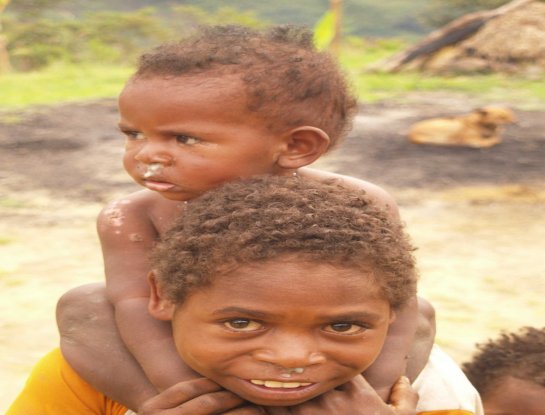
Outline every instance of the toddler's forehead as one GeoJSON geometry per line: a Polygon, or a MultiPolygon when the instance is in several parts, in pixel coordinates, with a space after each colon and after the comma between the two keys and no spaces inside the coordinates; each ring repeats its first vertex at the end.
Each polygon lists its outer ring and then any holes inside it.
{"type": "Polygon", "coordinates": [[[159,87],[180,89],[183,93],[183,89],[189,87],[196,89],[201,88],[205,90],[209,89],[236,92],[239,96],[244,92],[245,86],[240,75],[232,72],[226,73],[215,71],[205,71],[207,72],[175,74],[161,74],[150,73],[131,77],[126,83],[125,88],[152,84],[159,87]]]}

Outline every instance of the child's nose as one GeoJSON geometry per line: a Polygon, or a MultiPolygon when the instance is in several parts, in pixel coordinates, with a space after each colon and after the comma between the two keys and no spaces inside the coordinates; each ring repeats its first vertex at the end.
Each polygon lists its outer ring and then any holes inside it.
{"type": "Polygon", "coordinates": [[[270,338],[266,340],[266,345],[254,353],[254,357],[258,360],[269,363],[284,368],[298,368],[305,367],[322,363],[326,361],[325,355],[321,352],[312,336],[282,336],[276,335],[274,339],[270,338]]]}
{"type": "Polygon", "coordinates": [[[160,163],[165,165],[169,165],[173,162],[174,158],[170,153],[166,144],[147,142],[136,154],[134,158],[138,161],[142,163],[148,164],[155,163],[160,163]]]}

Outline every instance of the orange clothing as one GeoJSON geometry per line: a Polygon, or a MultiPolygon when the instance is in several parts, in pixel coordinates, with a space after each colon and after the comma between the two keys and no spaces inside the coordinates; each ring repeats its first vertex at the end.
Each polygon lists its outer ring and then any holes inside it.
{"type": "Polygon", "coordinates": [[[97,391],[82,379],[68,364],[64,359],[59,349],[55,349],[39,361],[32,371],[23,390],[8,410],[6,415],[123,415],[127,412],[127,408],[111,400],[101,393],[97,391]]]}

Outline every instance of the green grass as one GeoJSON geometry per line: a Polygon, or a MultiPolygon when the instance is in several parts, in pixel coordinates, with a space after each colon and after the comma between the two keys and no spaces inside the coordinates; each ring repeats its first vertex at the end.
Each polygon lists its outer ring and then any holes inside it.
{"type": "Polygon", "coordinates": [[[15,109],[38,105],[43,105],[74,101],[79,101],[117,96],[124,82],[132,72],[132,68],[116,66],[88,65],[82,66],[56,65],[39,72],[17,73],[0,75],[0,109],[15,109]]]}
{"type": "Polygon", "coordinates": [[[401,99],[409,93],[437,91],[459,93],[476,96],[485,101],[499,101],[505,103],[514,103],[531,108],[536,107],[545,108],[545,83],[540,79],[532,80],[499,74],[443,77],[413,72],[389,73],[372,72],[365,70],[369,65],[380,61],[392,55],[407,46],[403,41],[394,39],[372,41],[352,40],[346,44],[340,57],[340,62],[351,78],[360,99],[366,102],[373,102],[388,99],[401,99]]]}
{"type": "MultiPolygon", "coordinates": [[[[390,56],[405,47],[406,43],[398,39],[374,40],[348,39],[345,43],[340,59],[341,64],[348,73],[361,101],[372,102],[383,100],[403,100],[409,93],[435,91],[461,93],[477,97],[482,101],[504,103],[527,109],[537,108],[545,108],[545,84],[540,80],[530,80],[496,74],[491,75],[442,77],[413,73],[390,74],[365,71],[368,65],[390,56]]],[[[59,64],[42,71],[37,72],[0,75],[0,110],[18,109],[34,106],[97,99],[117,96],[123,85],[132,72],[133,68],[110,65],[90,65],[74,66],[59,64]]],[[[0,122],[16,123],[17,119],[6,118],[4,113],[4,119],[0,118],[0,122]]]]}
{"type": "Polygon", "coordinates": [[[457,93],[462,93],[472,96],[477,96],[483,101],[489,101],[518,104],[528,107],[545,107],[545,86],[542,81],[533,81],[511,77],[507,77],[496,74],[490,75],[446,77],[429,76],[416,73],[391,74],[377,73],[371,73],[363,74],[353,74],[353,80],[360,100],[368,102],[378,101],[384,99],[401,99],[409,93],[437,91],[457,93]]]}

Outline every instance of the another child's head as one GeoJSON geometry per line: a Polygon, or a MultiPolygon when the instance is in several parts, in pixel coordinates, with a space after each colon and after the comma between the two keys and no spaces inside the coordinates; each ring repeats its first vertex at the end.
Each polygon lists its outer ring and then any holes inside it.
{"type": "Polygon", "coordinates": [[[187,200],[227,180],[261,174],[283,174],[311,163],[337,143],[349,130],[356,107],[356,100],[348,87],[345,77],[329,54],[314,49],[311,32],[305,29],[285,26],[260,31],[234,26],[203,27],[194,35],[176,43],[162,45],[141,57],[139,67],[120,95],[120,128],[127,136],[126,168],[136,181],[143,185],[151,178],[149,187],[170,198],[187,200]],[[186,180],[177,187],[191,186],[184,195],[168,184],[177,184],[171,176],[179,176],[186,180]],[[178,161],[177,171],[168,167],[178,161]]]}
{"type": "Polygon", "coordinates": [[[545,328],[524,327],[519,332],[502,334],[498,338],[479,345],[478,350],[471,361],[462,365],[465,373],[481,395],[486,415],[542,415],[545,407],[545,328]]]}
{"type": "Polygon", "coordinates": [[[154,251],[150,310],[155,317],[172,321],[175,342],[182,357],[193,369],[250,401],[264,405],[294,405],[312,398],[346,382],[366,369],[378,355],[395,312],[415,295],[416,276],[411,245],[403,231],[369,201],[364,192],[349,190],[334,183],[321,183],[295,177],[265,176],[227,183],[190,202],[185,212],[154,251]]]}

